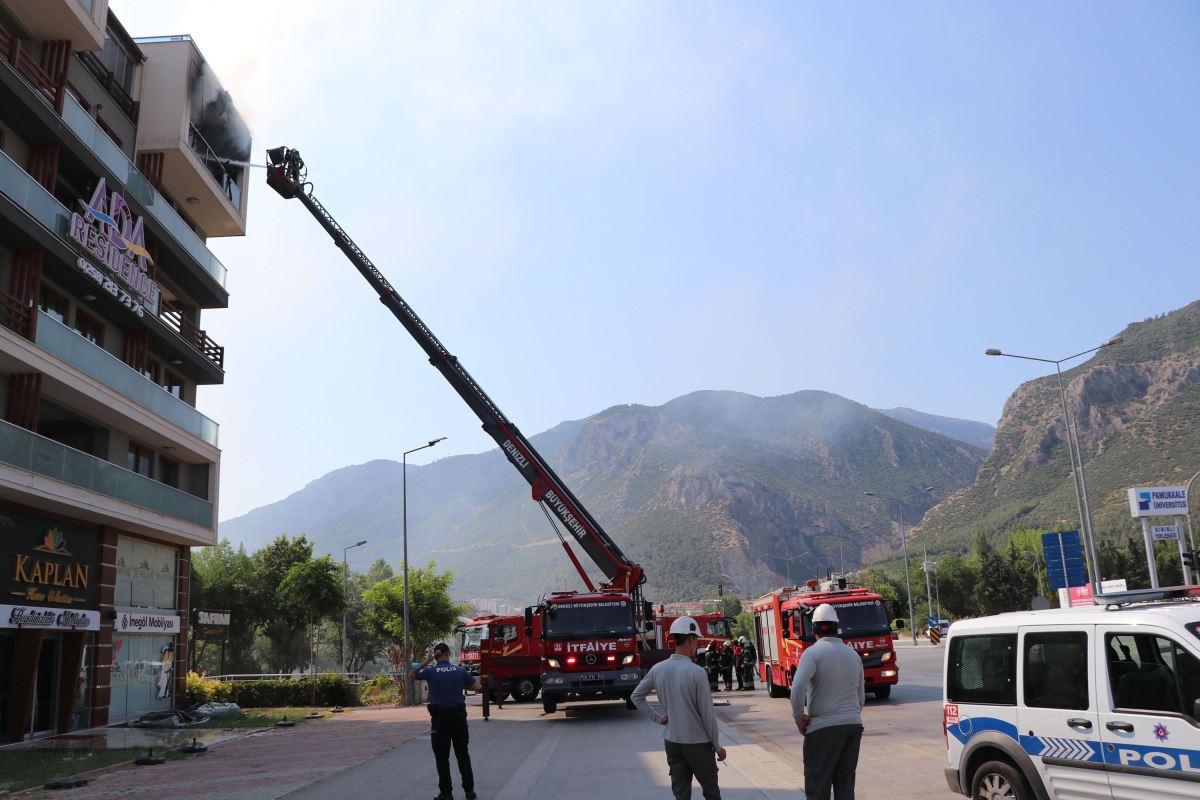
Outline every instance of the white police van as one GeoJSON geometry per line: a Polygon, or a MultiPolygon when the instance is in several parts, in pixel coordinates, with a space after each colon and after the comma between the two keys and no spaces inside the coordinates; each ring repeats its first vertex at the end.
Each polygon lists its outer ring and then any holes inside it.
{"type": "MultiPolygon", "coordinates": [[[[1200,798],[1200,601],[1168,598],[1157,602],[1115,602],[1107,606],[1013,613],[955,622],[946,641],[944,724],[948,753],[947,782],[953,792],[984,800],[1127,800],[1200,798]]],[[[1135,600],[1139,592],[1120,596],[1135,600]]]]}

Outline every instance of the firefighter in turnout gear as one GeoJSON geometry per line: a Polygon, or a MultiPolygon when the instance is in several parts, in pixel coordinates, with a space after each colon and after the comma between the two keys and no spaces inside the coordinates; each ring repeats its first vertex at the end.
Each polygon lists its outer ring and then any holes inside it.
{"type": "Polygon", "coordinates": [[[725,760],[726,751],[720,746],[718,728],[711,692],[705,686],[705,671],[693,662],[698,645],[700,629],[694,618],[683,616],[670,625],[670,633],[675,642],[674,655],[654,665],[633,692],[631,699],[638,708],[649,713],[657,723],[665,727],[664,740],[673,796],[678,800],[691,799],[693,777],[700,783],[705,800],[720,800],[717,760],[725,760]],[[658,708],[651,706],[646,699],[651,691],[656,693],[658,708]]]}
{"type": "Polygon", "coordinates": [[[711,692],[719,692],[720,664],[720,649],[714,644],[707,648],[704,658],[704,665],[707,673],[711,692]]]}
{"type": "Polygon", "coordinates": [[[754,676],[756,667],[757,653],[753,643],[749,642],[746,637],[742,637],[741,662],[739,666],[742,675],[743,689],[747,691],[754,691],[754,676]]]}
{"type": "Polygon", "coordinates": [[[725,687],[726,691],[732,691],[732,683],[735,658],[732,646],[727,643],[721,651],[719,659],[721,674],[725,687]]]}

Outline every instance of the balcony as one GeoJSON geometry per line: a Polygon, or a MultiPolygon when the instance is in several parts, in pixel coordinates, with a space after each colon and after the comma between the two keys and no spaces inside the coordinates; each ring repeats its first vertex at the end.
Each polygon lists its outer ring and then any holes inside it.
{"type": "MultiPolygon", "coordinates": [[[[168,392],[117,358],[44,313],[39,312],[35,343],[47,351],[101,382],[110,388],[196,437],[214,446],[218,445],[218,425],[191,406],[168,392]]],[[[14,318],[20,322],[19,314],[14,318]]]]}
{"type": "MultiPolygon", "coordinates": [[[[0,151],[0,191],[48,230],[65,240],[69,229],[70,213],[65,207],[5,154],[0,151]]],[[[176,334],[200,356],[223,372],[224,349],[209,338],[207,333],[176,314],[164,308],[157,319],[169,330],[176,334]]],[[[24,311],[18,306],[15,310],[6,301],[0,311],[5,315],[2,323],[25,335],[25,330],[16,329],[17,320],[14,315],[24,311]]],[[[111,140],[103,136],[114,153],[121,154],[111,140]]],[[[68,99],[68,108],[75,101],[68,99]]]]}
{"type": "Polygon", "coordinates": [[[114,75],[94,52],[79,52],[74,55],[83,67],[93,76],[121,110],[130,120],[137,123],[139,104],[125,90],[119,83],[114,75]]]}
{"type": "Polygon", "coordinates": [[[209,502],[113,464],[0,420],[0,462],[71,485],[207,528],[213,529],[213,504],[209,502]]]}
{"type": "Polygon", "coordinates": [[[113,173],[127,190],[128,194],[142,204],[149,216],[158,222],[166,231],[221,287],[225,287],[227,270],[197,235],[108,136],[77,102],[67,95],[63,112],[63,119],[71,130],[82,140],[113,173]]]}
{"type": "Polygon", "coordinates": [[[105,22],[109,5],[108,0],[6,0],[5,5],[10,14],[35,38],[47,41],[70,40],[74,51],[93,51],[102,49],[105,37],[105,22]]]}
{"type": "Polygon", "coordinates": [[[250,133],[235,106],[189,36],[135,39],[147,59],[142,68],[141,106],[137,137],[137,152],[162,154],[161,186],[179,202],[187,202],[186,213],[208,237],[245,235],[248,168],[244,164],[250,153],[250,133]]]}

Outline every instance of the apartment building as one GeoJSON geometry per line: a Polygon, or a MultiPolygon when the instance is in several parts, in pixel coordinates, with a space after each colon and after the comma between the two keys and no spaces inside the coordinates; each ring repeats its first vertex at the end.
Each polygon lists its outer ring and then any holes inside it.
{"type": "Polygon", "coordinates": [[[190,547],[215,544],[219,472],[218,425],[196,408],[196,387],[223,382],[225,350],[203,330],[202,312],[227,306],[226,269],[205,244],[210,237],[244,235],[248,195],[245,163],[250,151],[250,131],[190,36],[133,39],[102,0],[0,0],[0,667],[0,740],[10,741],[113,723],[182,702],[188,652],[190,547]]]}

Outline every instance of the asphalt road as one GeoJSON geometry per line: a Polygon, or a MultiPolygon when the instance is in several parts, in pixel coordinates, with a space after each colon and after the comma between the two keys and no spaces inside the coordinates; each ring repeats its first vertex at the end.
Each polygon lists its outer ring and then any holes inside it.
{"type": "MultiPolygon", "coordinates": [[[[627,711],[622,704],[575,704],[545,718],[539,704],[507,704],[483,722],[477,700],[471,709],[471,751],[479,797],[500,800],[579,798],[670,798],[670,790],[660,729],[639,713],[627,711]]],[[[856,796],[861,800],[953,800],[941,774],[945,759],[941,720],[941,670],[943,649],[925,645],[900,647],[901,682],[886,702],[868,697],[856,796]]],[[[729,763],[719,771],[723,797],[727,800],[803,800],[802,739],[796,731],[786,699],[770,699],[762,688],[753,693],[718,693],[718,714],[729,763]]],[[[289,795],[296,800],[365,796],[378,797],[432,798],[437,792],[437,780],[427,734],[364,763],[289,795]]],[[[455,784],[456,797],[462,797],[461,787],[455,784]]]]}

